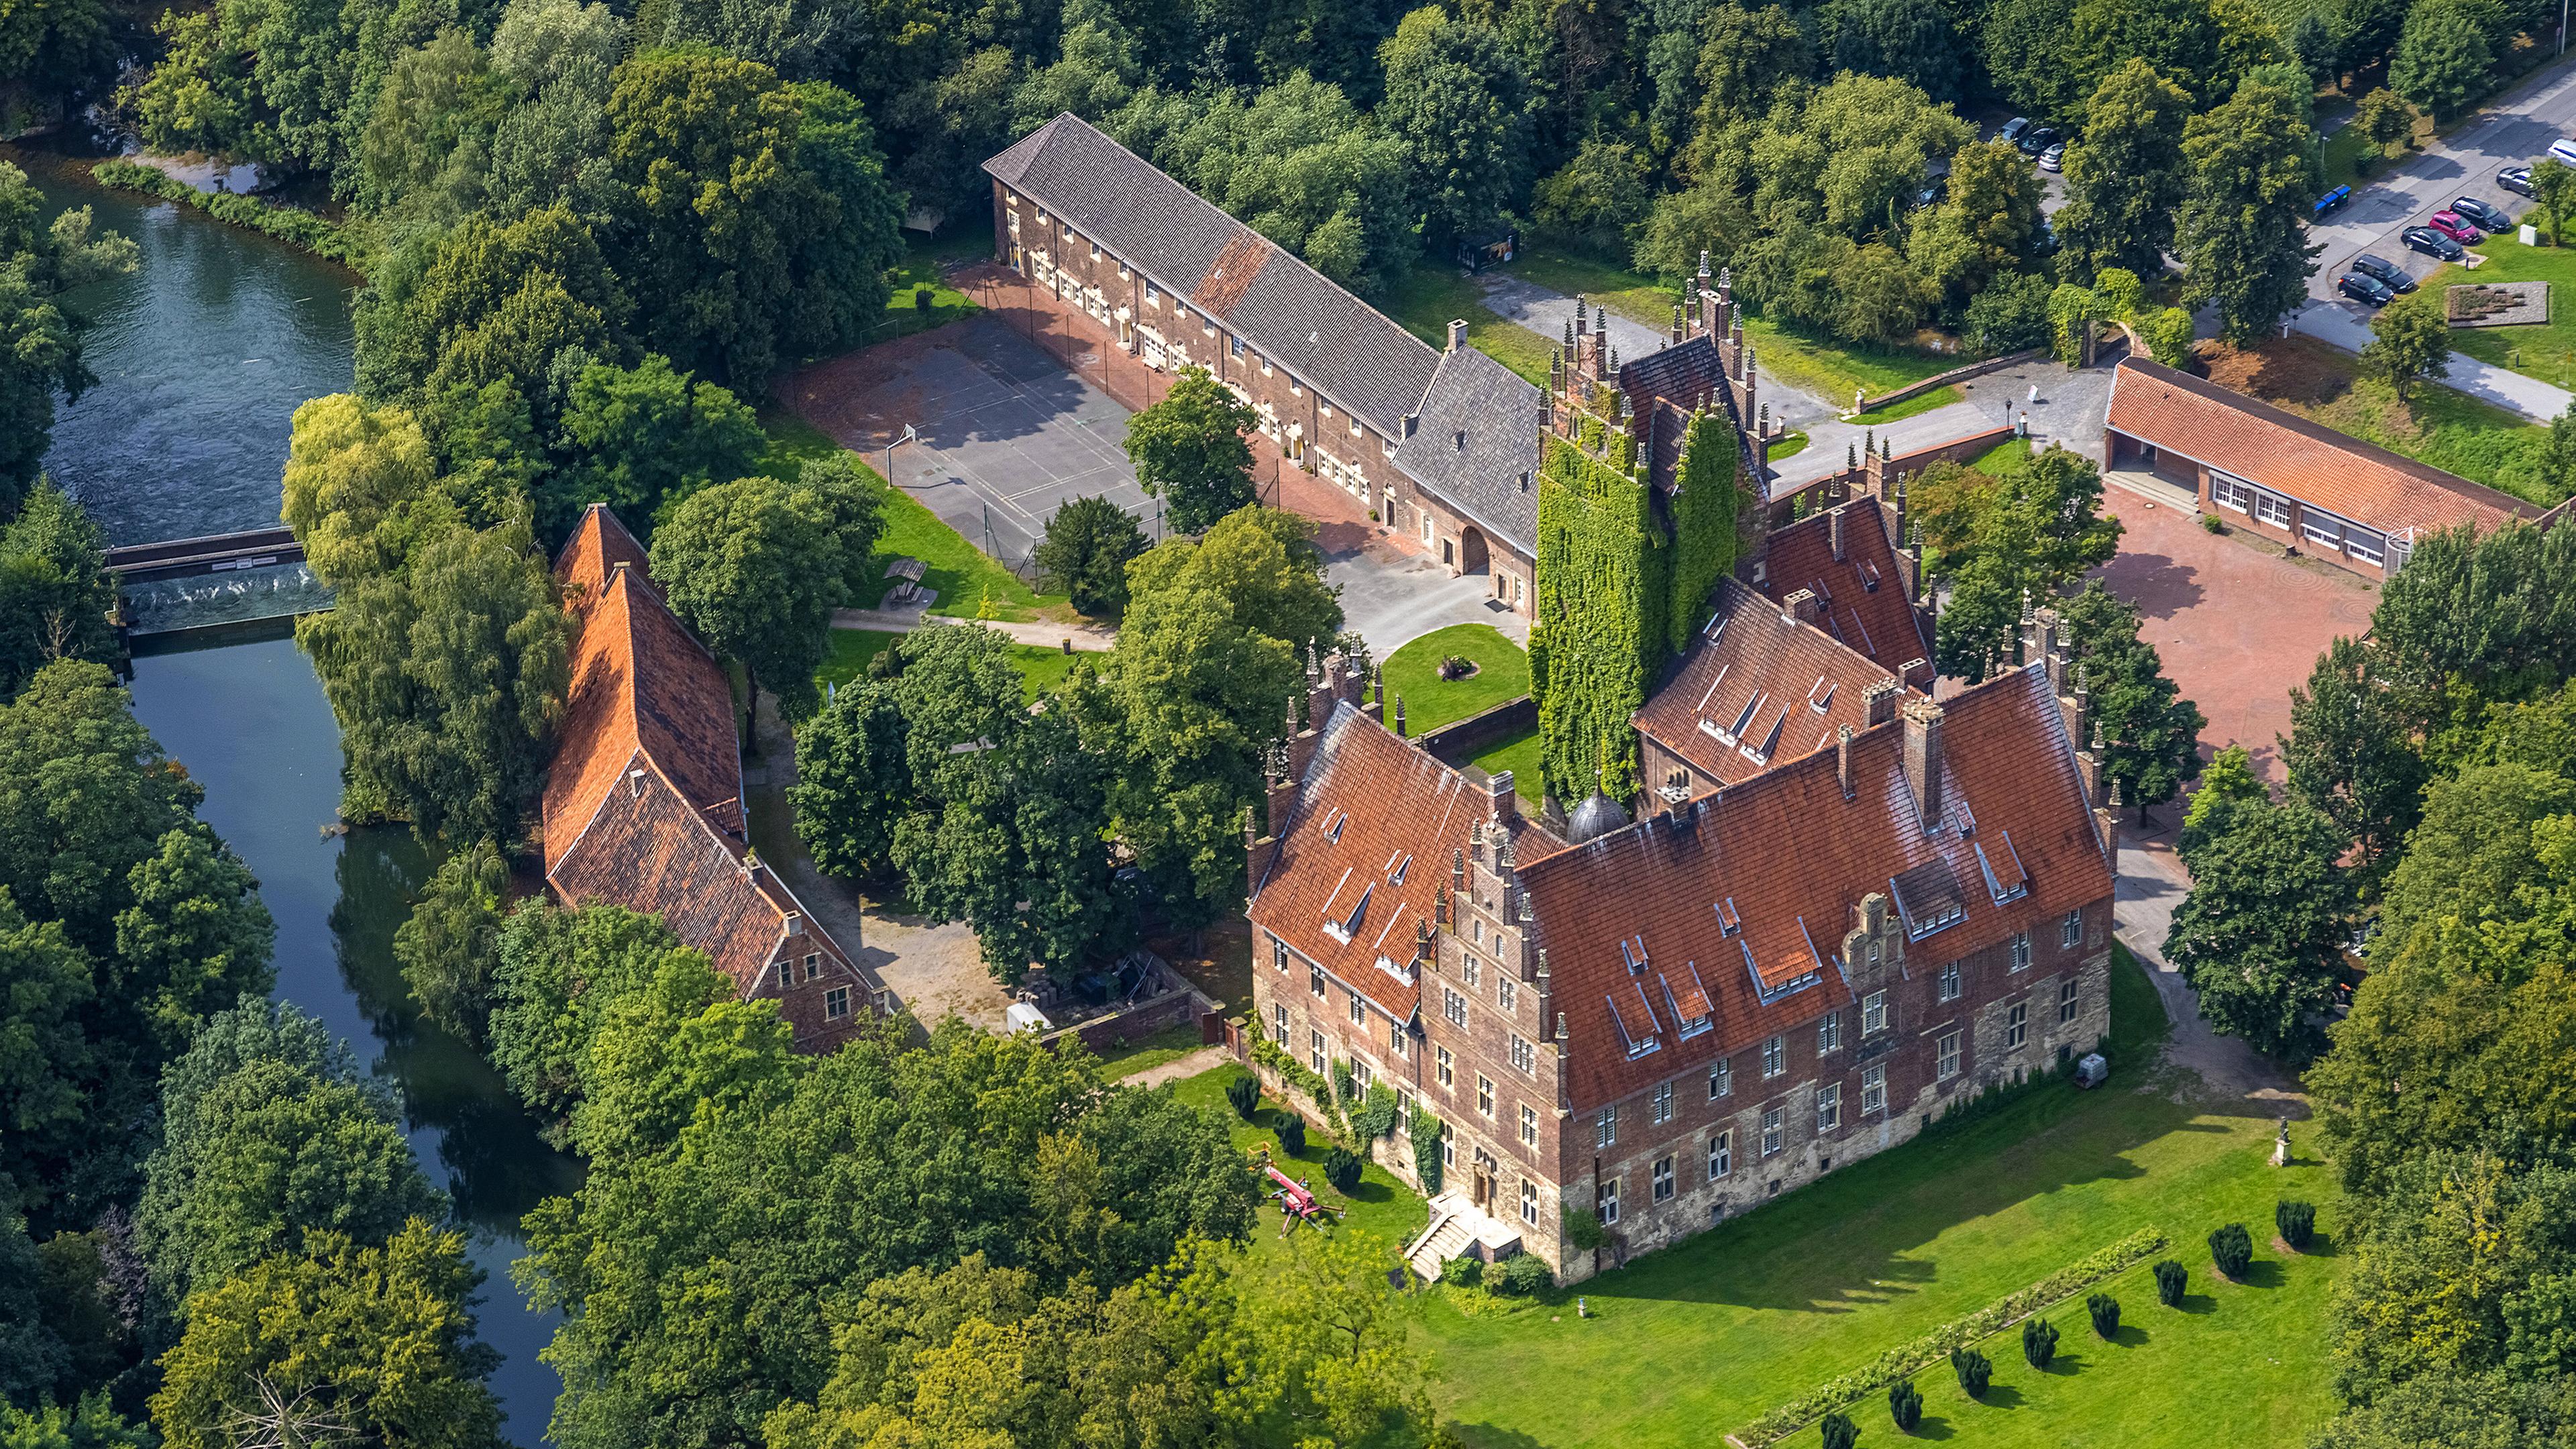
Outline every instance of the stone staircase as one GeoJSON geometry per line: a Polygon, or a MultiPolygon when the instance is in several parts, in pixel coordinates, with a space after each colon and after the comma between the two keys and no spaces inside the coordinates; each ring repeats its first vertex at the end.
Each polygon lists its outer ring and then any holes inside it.
{"type": "Polygon", "coordinates": [[[1406,1247],[1405,1260],[1425,1282],[1439,1282],[1446,1263],[1477,1249],[1480,1244],[1487,1250],[1479,1256],[1497,1257],[1518,1247],[1518,1235],[1477,1208],[1464,1193],[1444,1191],[1430,1200],[1431,1217],[1427,1228],[1406,1247]]]}

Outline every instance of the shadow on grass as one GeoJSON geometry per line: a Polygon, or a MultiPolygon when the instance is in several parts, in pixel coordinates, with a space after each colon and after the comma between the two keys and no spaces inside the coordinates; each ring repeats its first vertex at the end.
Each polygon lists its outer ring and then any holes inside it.
{"type": "Polygon", "coordinates": [[[2282,1265],[2276,1260],[2257,1259],[2249,1264],[2245,1273],[2238,1281],[2239,1285],[2250,1288],[2267,1289],[2281,1287],[2286,1280],[2282,1265]]]}
{"type": "Polygon", "coordinates": [[[1547,1449],[1542,1441],[1524,1432],[1488,1424],[1453,1422],[1450,1427],[1455,1428],[1460,1443],[1468,1449],[1547,1449]]]}
{"type": "Polygon", "coordinates": [[[2197,1315],[2207,1314],[2215,1311],[2216,1302],[2213,1296],[2207,1294],[2186,1292],[2175,1306],[2177,1311],[2197,1315]]]}
{"type": "Polygon", "coordinates": [[[2150,1342],[2152,1337],[2147,1331],[2132,1322],[2123,1322],[2113,1335],[2109,1341],[2115,1345],[2126,1348],[2140,1347],[2150,1342]]]}
{"type": "Polygon", "coordinates": [[[1948,1419],[1941,1416],[1927,1414],[1919,1420],[1916,1427],[1910,1434],[1903,1437],[1932,1441],[1945,1441],[1954,1437],[1957,1431],[1948,1419]]]}
{"type": "Polygon", "coordinates": [[[2025,1401],[2021,1392],[2010,1385],[1990,1383],[1985,1392],[1977,1401],[1985,1408],[2009,1411],[2022,1407],[2025,1401]]]}

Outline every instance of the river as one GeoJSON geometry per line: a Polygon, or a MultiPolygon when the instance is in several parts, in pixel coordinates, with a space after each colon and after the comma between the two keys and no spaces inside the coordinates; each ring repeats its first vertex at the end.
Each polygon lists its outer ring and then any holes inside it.
{"type": "MultiPolygon", "coordinates": [[[[418,1017],[390,952],[393,935],[430,867],[424,851],[400,828],[333,832],[342,758],[336,724],[316,675],[291,642],[277,639],[137,658],[133,690],[138,717],[207,789],[203,815],[250,865],[277,926],[277,995],[318,1016],[405,1094],[408,1137],[425,1172],[448,1191],[476,1236],[473,1257],[487,1272],[479,1328],[504,1361],[493,1381],[514,1443],[540,1442],[560,1381],[536,1356],[553,1332],[553,1316],[530,1313],[509,1279],[521,1215],[541,1198],[578,1185],[578,1161],[548,1148],[487,1063],[465,1044],[418,1017]]],[[[101,225],[136,239],[143,256],[136,274],[71,293],[66,303],[91,321],[84,352],[99,383],[59,413],[47,465],[119,545],[274,525],[293,407],[351,384],[353,351],[349,299],[357,279],[336,267],[188,208],[103,189],[86,180],[88,158],[7,147],[0,154],[29,172],[55,208],[91,205],[101,225]]]]}

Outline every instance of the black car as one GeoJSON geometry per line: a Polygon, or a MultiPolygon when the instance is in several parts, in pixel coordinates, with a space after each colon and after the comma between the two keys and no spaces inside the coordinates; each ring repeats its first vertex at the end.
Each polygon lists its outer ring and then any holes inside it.
{"type": "Polygon", "coordinates": [[[2025,158],[2035,158],[2063,139],[2060,131],[2054,126],[2033,126],[2022,132],[2017,141],[2018,148],[2025,158]]]}
{"type": "Polygon", "coordinates": [[[2428,254],[2446,262],[2457,262],[2465,256],[2465,250],[2457,241],[2428,226],[2407,227],[2401,238],[2409,249],[2428,254]]]}
{"type": "Polygon", "coordinates": [[[2496,175],[2496,184],[2509,191],[2528,197],[2536,197],[2536,192],[2532,180],[2532,171],[2529,166],[2501,168],[2496,175]]]}
{"type": "Polygon", "coordinates": [[[2349,265],[2352,271],[2376,280],[2397,294],[2411,293],[2417,289],[2417,284],[2402,267],[2393,262],[2375,255],[2364,254],[2355,257],[2349,265]]]}
{"type": "Polygon", "coordinates": [[[2396,294],[2383,283],[2372,277],[2357,273],[2348,273],[2337,278],[2338,291],[2344,296],[2374,306],[2383,306],[2394,300],[2396,294]]]}
{"type": "Polygon", "coordinates": [[[2513,226],[2512,218],[2500,208],[2474,197],[2460,196],[2453,201],[2450,208],[2482,230],[2491,234],[2505,231],[2513,226]]]}

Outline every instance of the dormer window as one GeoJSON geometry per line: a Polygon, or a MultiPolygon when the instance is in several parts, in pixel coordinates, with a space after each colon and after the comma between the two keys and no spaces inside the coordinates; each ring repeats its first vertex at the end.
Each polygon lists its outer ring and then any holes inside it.
{"type": "Polygon", "coordinates": [[[1734,936],[1742,930],[1742,922],[1733,900],[1730,896],[1716,903],[1715,910],[1721,929],[1722,936],[1734,936]]]}
{"type": "Polygon", "coordinates": [[[1642,973],[1647,969],[1648,960],[1641,933],[1633,937],[1622,939],[1619,944],[1620,952],[1631,975],[1642,973]]]}
{"type": "Polygon", "coordinates": [[[1336,919],[1328,916],[1323,927],[1326,934],[1342,944],[1348,945],[1362,924],[1374,888],[1373,884],[1364,888],[1346,915],[1336,919]]]}

